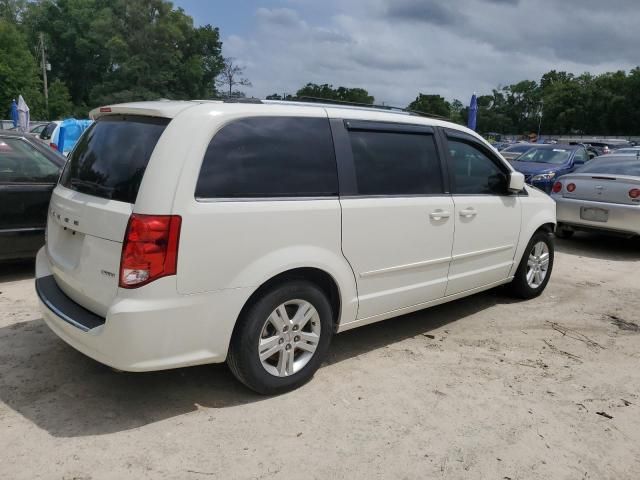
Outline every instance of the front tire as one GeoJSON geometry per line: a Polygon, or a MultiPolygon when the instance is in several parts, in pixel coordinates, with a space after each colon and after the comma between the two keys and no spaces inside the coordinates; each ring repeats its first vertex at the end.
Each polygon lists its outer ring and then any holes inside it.
{"type": "Polygon", "coordinates": [[[533,235],[526,248],[519,266],[513,280],[510,285],[510,290],[513,295],[519,298],[526,299],[534,298],[540,295],[544,290],[550,278],[553,267],[554,259],[554,244],[552,235],[548,232],[540,230],[533,235]]]}
{"type": "Polygon", "coordinates": [[[299,387],[311,379],[327,355],[333,331],[333,312],[328,299],[321,289],[311,282],[300,280],[292,280],[265,291],[257,300],[250,305],[242,315],[234,332],[227,360],[229,367],[238,380],[257,393],[268,395],[282,393],[299,387]]]}

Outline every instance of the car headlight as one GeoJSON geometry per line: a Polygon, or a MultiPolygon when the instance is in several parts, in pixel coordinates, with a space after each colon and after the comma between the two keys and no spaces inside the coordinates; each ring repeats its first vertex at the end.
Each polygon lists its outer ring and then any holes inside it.
{"type": "Polygon", "coordinates": [[[531,181],[543,181],[552,180],[556,176],[555,172],[548,172],[550,173],[545,173],[536,175],[532,177],[531,181]]]}

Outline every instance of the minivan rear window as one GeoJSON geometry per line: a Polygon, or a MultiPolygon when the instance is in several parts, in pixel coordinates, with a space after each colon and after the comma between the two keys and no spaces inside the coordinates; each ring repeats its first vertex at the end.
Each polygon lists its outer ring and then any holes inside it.
{"type": "Polygon", "coordinates": [[[130,203],[135,203],[139,187],[151,155],[159,139],[170,120],[166,118],[122,115],[108,115],[100,118],[85,132],[70,155],[60,181],[65,187],[94,196],[130,203]]]}

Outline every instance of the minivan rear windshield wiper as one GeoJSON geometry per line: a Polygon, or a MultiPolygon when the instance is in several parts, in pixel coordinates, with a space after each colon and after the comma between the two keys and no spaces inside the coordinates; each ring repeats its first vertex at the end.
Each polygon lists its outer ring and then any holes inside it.
{"type": "Polygon", "coordinates": [[[71,179],[70,182],[72,187],[78,187],[81,189],[78,191],[84,191],[84,193],[100,193],[103,195],[107,195],[110,199],[114,189],[113,187],[107,187],[96,182],[85,180],[75,179],[71,179]]]}

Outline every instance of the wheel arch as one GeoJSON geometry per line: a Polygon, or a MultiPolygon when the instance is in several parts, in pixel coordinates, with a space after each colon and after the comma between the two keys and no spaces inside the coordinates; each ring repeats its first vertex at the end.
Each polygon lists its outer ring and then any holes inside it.
{"type": "Polygon", "coordinates": [[[286,270],[275,275],[268,279],[255,289],[246,301],[237,317],[234,328],[234,335],[241,318],[249,307],[251,307],[265,292],[289,281],[296,280],[303,280],[311,282],[320,288],[327,297],[332,308],[334,329],[336,329],[340,322],[343,305],[343,301],[340,288],[334,276],[329,273],[325,270],[315,267],[298,267],[286,270]]]}

